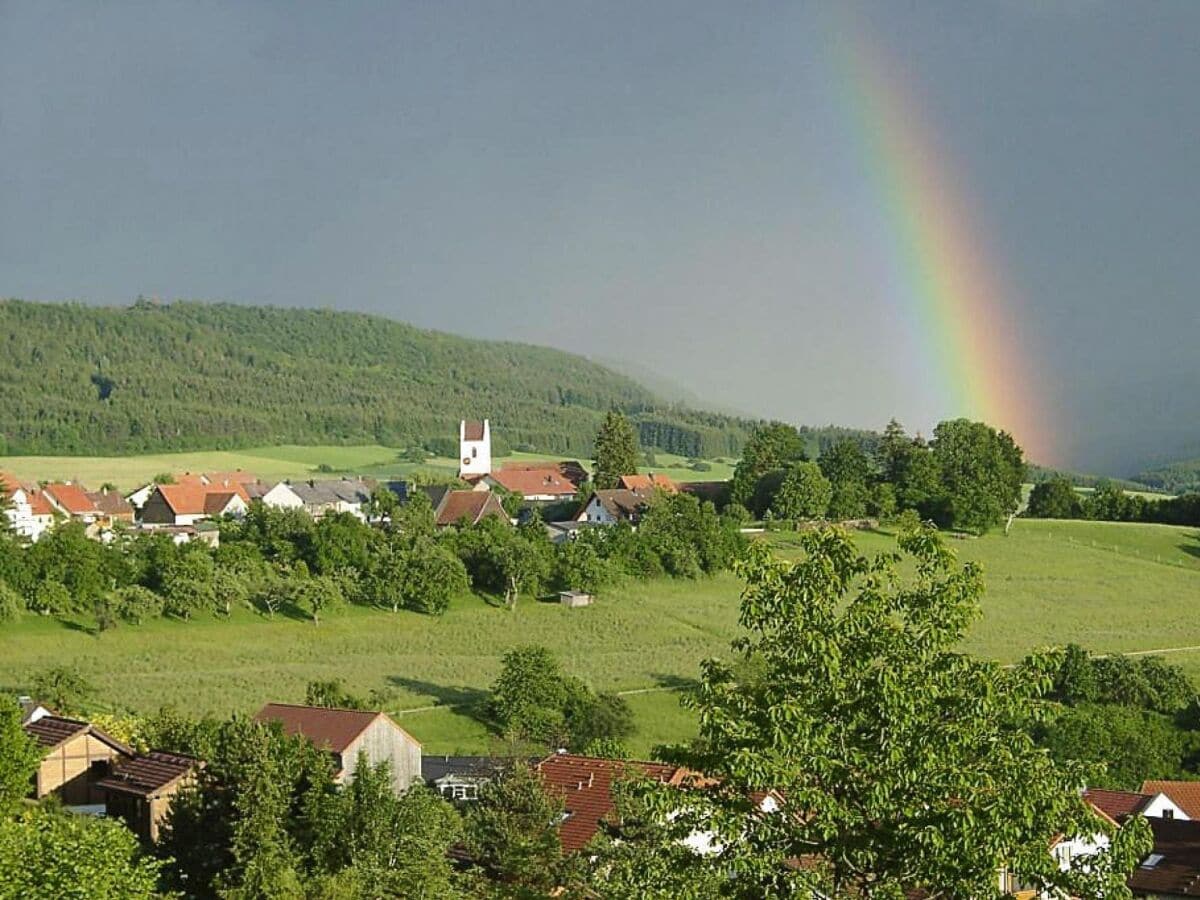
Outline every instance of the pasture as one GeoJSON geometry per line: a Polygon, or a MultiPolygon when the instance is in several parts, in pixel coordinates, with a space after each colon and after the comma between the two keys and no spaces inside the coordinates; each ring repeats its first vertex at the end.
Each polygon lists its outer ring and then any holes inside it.
{"type": "MultiPolygon", "coordinates": [[[[376,478],[405,477],[420,469],[437,476],[453,476],[457,471],[458,459],[435,457],[420,463],[405,461],[401,450],[377,445],[339,445],[309,446],[288,445],[228,451],[202,451],[110,457],[41,456],[0,456],[0,471],[6,471],[26,482],[61,480],[77,481],[94,490],[109,481],[125,492],[131,491],[163,473],[248,471],[266,481],[333,477],[337,474],[363,475],[376,478]]],[[[686,458],[657,452],[654,466],[642,470],[659,472],[677,481],[706,480],[726,480],[732,477],[733,465],[730,460],[708,461],[709,471],[697,471],[689,467],[686,458]]],[[[541,454],[517,453],[494,459],[495,466],[557,458],[541,454]]],[[[591,460],[580,460],[590,470],[591,460]]]]}
{"type": "MultiPolygon", "coordinates": [[[[566,669],[602,691],[628,691],[639,729],[630,745],[642,756],[656,743],[682,739],[695,727],[691,715],[679,708],[675,691],[696,677],[700,658],[724,653],[737,632],[738,580],[725,574],[710,580],[629,582],[602,595],[592,607],[570,611],[556,604],[524,601],[511,613],[476,595],[460,596],[442,618],[350,608],[330,614],[319,627],[302,618],[278,614],[272,621],[247,610],[236,611],[231,620],[156,621],[94,634],[90,622],[66,622],[29,615],[0,631],[0,688],[21,689],[32,672],[65,663],[77,665],[108,708],[152,711],[165,703],[193,713],[249,712],[267,700],[298,701],[309,680],[339,678],[355,693],[384,692],[387,708],[434,753],[487,750],[492,738],[474,713],[499,668],[501,655],[510,647],[537,642],[552,647],[566,669]]],[[[1200,530],[1151,525],[1018,520],[1008,536],[996,532],[980,539],[947,539],[962,559],[981,563],[987,584],[982,613],[964,649],[1009,662],[1035,646],[1075,641],[1097,652],[1125,652],[1193,647],[1168,656],[1197,677],[1200,663],[1200,530]]],[[[865,551],[885,550],[893,539],[886,533],[862,533],[857,538],[865,551]]],[[[784,555],[795,553],[796,535],[780,532],[766,537],[784,555]]]]}

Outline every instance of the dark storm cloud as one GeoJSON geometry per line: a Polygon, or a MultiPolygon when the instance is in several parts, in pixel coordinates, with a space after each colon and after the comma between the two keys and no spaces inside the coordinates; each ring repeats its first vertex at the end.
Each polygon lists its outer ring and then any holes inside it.
{"type": "MultiPolygon", "coordinates": [[[[722,405],[804,422],[881,426],[891,414],[922,430],[945,414],[905,333],[909,318],[879,284],[879,236],[863,233],[864,181],[828,46],[842,20],[817,5],[675,3],[408,4],[156,3],[63,4],[7,0],[0,10],[0,295],[126,303],[138,294],[370,310],[440,329],[550,343],[604,358],[634,359],[722,405]]],[[[1200,443],[1198,256],[1200,241],[1200,53],[1200,5],[1189,3],[868,4],[861,16],[904,67],[938,142],[961,168],[988,257],[1004,270],[1063,445],[1076,465],[1121,470],[1144,457],[1200,443]]]]}

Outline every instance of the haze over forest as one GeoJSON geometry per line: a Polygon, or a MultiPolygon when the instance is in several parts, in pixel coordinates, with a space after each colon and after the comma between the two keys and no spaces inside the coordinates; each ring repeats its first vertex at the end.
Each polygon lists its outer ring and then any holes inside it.
{"type": "Polygon", "coordinates": [[[938,178],[924,196],[952,195],[967,227],[959,236],[989,273],[987,295],[1013,321],[1011,370],[1020,372],[1054,442],[1057,465],[1127,475],[1155,458],[1200,456],[1200,257],[1200,185],[1194,165],[1200,140],[1200,56],[1195,53],[1200,4],[1011,1],[972,5],[861,3],[848,15],[837,5],[677,3],[481,5],[361,3],[351,7],[117,2],[83,7],[49,1],[0,7],[0,296],[126,305],[139,295],[358,310],[457,333],[546,344],[658,373],[714,406],[804,423],[880,428],[893,415],[916,431],[959,413],[940,353],[957,337],[920,312],[920,281],[906,270],[894,203],[869,149],[873,118],[854,107],[858,73],[845,45],[877,46],[877,72],[908,101],[906,117],[938,178]]]}

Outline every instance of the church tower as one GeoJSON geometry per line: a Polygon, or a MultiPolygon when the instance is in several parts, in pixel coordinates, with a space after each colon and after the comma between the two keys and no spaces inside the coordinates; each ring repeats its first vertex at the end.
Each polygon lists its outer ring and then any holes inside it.
{"type": "Polygon", "coordinates": [[[489,422],[486,418],[483,422],[467,420],[460,421],[460,460],[459,477],[476,477],[490,474],[492,468],[490,430],[489,422]]]}

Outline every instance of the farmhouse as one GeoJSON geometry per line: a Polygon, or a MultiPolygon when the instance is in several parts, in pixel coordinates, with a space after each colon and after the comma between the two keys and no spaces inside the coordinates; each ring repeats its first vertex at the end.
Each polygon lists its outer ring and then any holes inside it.
{"type": "Polygon", "coordinates": [[[33,798],[40,799],[51,794],[58,796],[64,805],[77,811],[99,812],[106,796],[97,783],[108,774],[115,763],[133,756],[130,749],[87,722],[53,715],[44,715],[23,725],[26,733],[35,740],[44,755],[33,784],[33,798]]]}
{"type": "Polygon", "coordinates": [[[274,703],[269,703],[254,716],[259,722],[278,722],[286,734],[303,736],[319,748],[325,749],[334,759],[336,783],[344,784],[352,780],[361,751],[367,763],[373,766],[383,762],[390,763],[394,792],[401,794],[422,777],[421,744],[384,713],[367,711],[274,703]]]}
{"type": "Polygon", "coordinates": [[[190,484],[166,484],[156,486],[142,507],[141,522],[146,525],[162,525],[191,526],[201,521],[226,515],[243,516],[249,507],[241,486],[228,487],[190,484]]]}
{"type": "Polygon", "coordinates": [[[182,788],[194,782],[197,771],[203,766],[202,762],[189,756],[157,750],[117,762],[110,773],[98,781],[96,787],[106,794],[106,814],[120,819],[145,842],[157,842],[161,826],[167,815],[174,795],[182,788]]]}
{"type": "MultiPolygon", "coordinates": [[[[240,486],[243,497],[248,502],[257,492],[251,491],[251,486],[259,484],[258,477],[240,469],[233,472],[219,473],[184,473],[171,476],[170,484],[209,487],[223,487],[235,490],[240,486]]],[[[142,508],[157,486],[157,482],[151,482],[139,488],[126,496],[126,500],[138,511],[142,508]]]]}
{"type": "Polygon", "coordinates": [[[68,482],[59,482],[45,485],[41,492],[56,512],[73,520],[82,522],[86,525],[94,524],[101,518],[101,514],[86,490],[79,484],[68,482]]]}
{"type": "Polygon", "coordinates": [[[5,514],[17,536],[34,542],[54,524],[55,513],[53,508],[40,490],[30,490],[23,487],[14,476],[8,473],[0,473],[0,493],[7,499],[8,507],[5,514]]]}
{"type": "Polygon", "coordinates": [[[647,504],[647,497],[643,494],[620,488],[595,491],[589,499],[575,515],[575,521],[603,525],[610,525],[622,522],[636,524],[647,504]]]}

